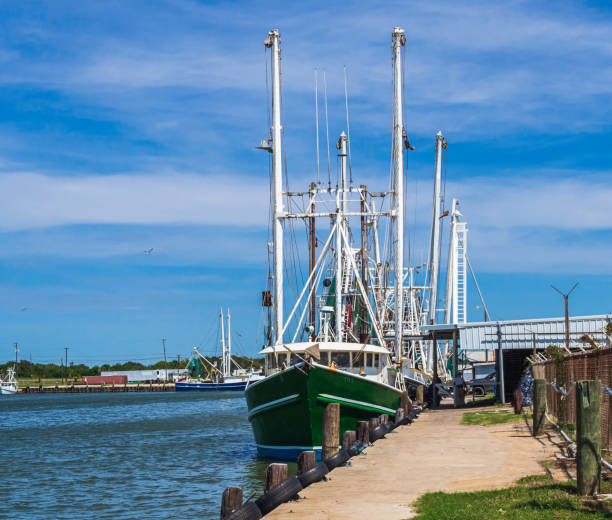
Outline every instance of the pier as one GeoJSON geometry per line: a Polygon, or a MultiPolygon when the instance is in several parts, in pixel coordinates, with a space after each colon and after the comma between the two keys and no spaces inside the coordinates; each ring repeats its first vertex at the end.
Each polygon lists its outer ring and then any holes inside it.
{"type": "Polygon", "coordinates": [[[77,384],[46,386],[42,385],[34,386],[28,386],[18,389],[18,393],[44,394],[45,393],[102,393],[125,392],[175,392],[175,383],[167,382],[169,383],[147,383],[125,384],[103,385],[97,385],[77,384]]]}
{"type": "Polygon", "coordinates": [[[464,410],[445,409],[424,411],[411,426],[398,428],[367,448],[363,453],[351,459],[351,465],[336,468],[328,479],[311,485],[299,493],[300,500],[284,503],[265,517],[271,519],[362,519],[383,518],[387,520],[404,519],[413,516],[412,503],[423,493],[438,491],[471,491],[512,486],[520,478],[527,475],[543,474],[545,470],[538,462],[558,452],[555,436],[534,438],[526,421],[484,427],[460,424],[464,410]]]}

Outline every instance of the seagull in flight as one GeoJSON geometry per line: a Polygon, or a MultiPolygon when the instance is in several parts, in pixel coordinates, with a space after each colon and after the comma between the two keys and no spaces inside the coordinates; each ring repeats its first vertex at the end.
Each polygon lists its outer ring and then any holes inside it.
{"type": "Polygon", "coordinates": [[[27,311],[28,309],[28,307],[23,307],[22,309],[21,307],[21,312],[27,311]]]}
{"type": "Polygon", "coordinates": [[[153,248],[149,248],[151,249],[144,250],[145,257],[146,256],[150,256],[153,250],[153,248]]]}

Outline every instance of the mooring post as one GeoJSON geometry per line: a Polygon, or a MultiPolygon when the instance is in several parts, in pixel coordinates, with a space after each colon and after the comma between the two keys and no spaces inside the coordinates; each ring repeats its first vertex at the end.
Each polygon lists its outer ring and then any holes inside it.
{"type": "Polygon", "coordinates": [[[546,406],[546,381],[543,379],[535,379],[533,385],[533,435],[536,436],[542,433],[544,427],[544,423],[546,406]]]}
{"type": "Polygon", "coordinates": [[[398,425],[402,423],[405,417],[405,413],[403,408],[399,408],[396,410],[394,423],[398,425]]]}
{"type": "Polygon", "coordinates": [[[288,475],[288,465],[283,463],[272,463],[266,467],[264,492],[267,493],[271,489],[287,479],[288,475]]]}
{"type": "Polygon", "coordinates": [[[406,415],[410,412],[412,408],[412,404],[407,391],[403,391],[400,397],[400,405],[399,405],[404,411],[406,415]]]}
{"type": "Polygon", "coordinates": [[[516,388],[514,392],[514,397],[513,401],[514,413],[516,414],[520,414],[522,413],[523,405],[523,397],[522,392],[520,388],[516,388]]]}
{"type": "Polygon", "coordinates": [[[358,421],[357,428],[357,433],[356,431],[357,439],[363,447],[369,444],[369,421],[358,421]]]}
{"type": "Polygon", "coordinates": [[[577,447],[576,461],[577,467],[577,487],[579,495],[593,495],[600,491],[601,468],[601,381],[597,380],[577,381],[576,392],[577,447]]]}
{"type": "Polygon", "coordinates": [[[228,518],[231,514],[242,506],[243,496],[243,490],[241,487],[231,486],[224,490],[222,495],[221,512],[220,516],[221,520],[228,518]]]}
{"type": "MultiPolygon", "coordinates": [[[[424,401],[424,386],[422,385],[418,385],[416,391],[416,401],[419,403],[423,403],[424,401]]],[[[409,412],[410,411],[406,412],[409,413],[409,412]]]]}
{"type": "Polygon", "coordinates": [[[369,426],[370,438],[372,437],[371,433],[380,423],[380,418],[378,417],[374,417],[376,418],[370,418],[369,422],[369,426]]]}
{"type": "Polygon", "coordinates": [[[342,436],[341,446],[343,450],[348,450],[351,446],[351,440],[350,431],[345,431],[342,436]]]}
{"type": "Polygon", "coordinates": [[[311,450],[301,452],[297,460],[297,476],[308,471],[316,466],[316,452],[311,450]]]}
{"type": "Polygon", "coordinates": [[[380,420],[380,424],[388,424],[389,422],[389,415],[387,414],[381,414],[379,418],[380,420]]]}
{"type": "Polygon", "coordinates": [[[338,452],[338,448],[340,443],[340,403],[329,403],[326,407],[323,416],[322,455],[322,459],[326,460],[333,455],[338,452]]]}

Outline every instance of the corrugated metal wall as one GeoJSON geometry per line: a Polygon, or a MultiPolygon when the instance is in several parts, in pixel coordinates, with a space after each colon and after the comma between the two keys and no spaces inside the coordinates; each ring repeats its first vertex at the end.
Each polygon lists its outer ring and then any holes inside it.
{"type": "MultiPolygon", "coordinates": [[[[563,318],[552,318],[548,319],[524,320],[475,323],[460,325],[459,331],[461,350],[495,350],[499,348],[499,335],[501,335],[501,345],[503,349],[533,349],[533,333],[536,333],[536,348],[542,349],[551,344],[561,345],[565,344],[565,323],[563,318]]],[[[610,346],[610,342],[602,332],[607,323],[612,322],[612,314],[606,315],[575,317],[570,318],[570,345],[572,349],[583,345],[578,338],[585,333],[589,333],[603,345],[610,346]]]]}

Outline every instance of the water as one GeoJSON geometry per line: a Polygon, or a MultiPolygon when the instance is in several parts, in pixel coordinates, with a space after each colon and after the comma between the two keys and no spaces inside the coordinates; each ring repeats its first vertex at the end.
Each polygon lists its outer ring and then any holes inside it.
{"type": "Polygon", "coordinates": [[[218,518],[222,490],[229,485],[243,486],[246,499],[250,493],[262,494],[264,467],[270,462],[258,458],[246,412],[245,400],[242,394],[154,393],[19,395],[0,399],[0,518],[47,519],[51,518],[74,519],[87,517],[117,519],[218,518]]]}

